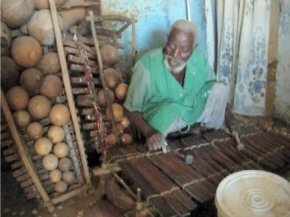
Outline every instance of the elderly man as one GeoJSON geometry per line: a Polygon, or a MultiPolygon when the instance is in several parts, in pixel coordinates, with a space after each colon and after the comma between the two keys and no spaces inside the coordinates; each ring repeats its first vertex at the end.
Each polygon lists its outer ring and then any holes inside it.
{"type": "Polygon", "coordinates": [[[142,57],[135,65],[127,96],[124,105],[127,110],[127,114],[132,124],[140,130],[145,137],[150,151],[162,148],[164,144],[164,138],[170,133],[183,130],[196,123],[200,123],[205,127],[218,129],[223,126],[227,95],[225,86],[220,83],[216,82],[215,75],[205,58],[197,48],[197,30],[195,26],[192,22],[184,20],[178,20],[173,25],[169,35],[167,43],[163,49],[156,49],[149,52],[142,57]]]}

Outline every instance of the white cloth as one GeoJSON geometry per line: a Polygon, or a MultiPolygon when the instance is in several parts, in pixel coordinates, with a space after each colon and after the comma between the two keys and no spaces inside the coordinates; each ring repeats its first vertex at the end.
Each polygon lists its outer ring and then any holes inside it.
{"type": "Polygon", "coordinates": [[[228,100],[234,112],[250,116],[257,115],[264,115],[266,106],[265,103],[266,95],[267,75],[268,59],[269,31],[271,0],[221,0],[217,1],[209,0],[205,0],[205,10],[207,30],[207,42],[208,50],[212,51],[216,51],[217,75],[218,80],[225,82],[230,88],[228,100]],[[216,34],[218,37],[211,37],[216,34]],[[214,49],[217,43],[217,50],[214,49]],[[216,7],[216,11],[211,9],[216,7]]]}
{"type": "MultiPolygon", "coordinates": [[[[228,95],[229,91],[227,86],[222,83],[215,83],[213,86],[208,98],[205,108],[201,116],[198,121],[203,126],[207,128],[218,129],[222,128],[223,127],[225,116],[225,111],[227,103],[228,95]]],[[[190,127],[187,123],[180,119],[179,119],[170,125],[170,126],[163,134],[164,138],[165,137],[170,133],[177,132],[178,130],[180,133],[182,128],[183,130],[186,126],[188,131],[190,127]]]]}
{"type": "Polygon", "coordinates": [[[228,87],[222,83],[217,83],[213,85],[211,92],[209,96],[204,110],[201,116],[198,121],[199,123],[200,121],[201,125],[206,127],[207,128],[219,129],[223,126],[225,117],[225,111],[227,103],[228,96],[229,90],[228,92],[228,87]]]}
{"type": "Polygon", "coordinates": [[[176,132],[178,131],[182,131],[180,130],[186,127],[190,127],[191,126],[187,125],[187,123],[181,119],[179,119],[177,120],[171,124],[167,130],[163,133],[164,138],[165,137],[170,133],[176,132]]]}

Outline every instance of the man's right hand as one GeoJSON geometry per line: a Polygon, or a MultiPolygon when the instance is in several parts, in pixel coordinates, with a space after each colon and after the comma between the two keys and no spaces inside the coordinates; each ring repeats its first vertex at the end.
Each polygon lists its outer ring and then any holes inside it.
{"type": "Polygon", "coordinates": [[[148,145],[149,151],[153,151],[160,149],[165,145],[163,136],[160,133],[150,126],[144,118],[141,112],[129,112],[126,108],[125,110],[126,114],[133,125],[135,128],[136,126],[138,130],[141,130],[142,134],[145,136],[146,140],[146,144],[148,145]]]}
{"type": "Polygon", "coordinates": [[[160,149],[165,145],[164,143],[164,139],[163,135],[162,135],[159,133],[155,133],[150,136],[150,137],[146,139],[146,143],[149,149],[149,151],[155,151],[160,149]]]}

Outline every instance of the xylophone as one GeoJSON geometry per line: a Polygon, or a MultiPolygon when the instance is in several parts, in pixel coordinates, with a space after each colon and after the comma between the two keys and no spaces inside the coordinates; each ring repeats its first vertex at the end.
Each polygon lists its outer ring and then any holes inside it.
{"type": "Polygon", "coordinates": [[[202,137],[190,135],[189,136],[167,140],[173,151],[163,154],[162,152],[152,153],[145,152],[144,146],[129,146],[122,148],[111,150],[112,160],[119,164],[122,169],[123,175],[131,184],[134,189],[141,188],[144,199],[157,210],[160,216],[190,216],[197,212],[198,208],[203,205],[214,199],[216,189],[221,180],[229,174],[237,171],[251,169],[266,170],[277,173],[289,169],[290,161],[290,138],[269,132],[247,130],[245,127],[240,133],[240,140],[243,144],[243,150],[237,148],[237,140],[232,136],[222,131],[214,131],[202,134],[202,137]],[[194,161],[189,165],[185,164],[184,160],[179,153],[192,155],[194,161]]]}

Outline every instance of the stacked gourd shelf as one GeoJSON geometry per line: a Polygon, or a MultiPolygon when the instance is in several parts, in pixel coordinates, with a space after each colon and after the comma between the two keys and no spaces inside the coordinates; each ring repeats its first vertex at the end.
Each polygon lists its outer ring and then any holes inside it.
{"type": "MultiPolygon", "coordinates": [[[[89,187],[88,177],[85,177],[84,171],[87,167],[80,158],[80,151],[75,136],[75,130],[72,124],[70,109],[66,99],[66,91],[64,87],[59,58],[55,43],[54,27],[51,17],[48,0],[1,0],[1,7],[1,51],[1,94],[2,98],[1,103],[3,119],[1,125],[1,133],[2,141],[5,145],[1,146],[4,157],[13,170],[13,175],[24,189],[28,198],[41,198],[50,209],[53,205],[66,199],[89,187]]],[[[62,29],[67,29],[77,21],[85,19],[85,8],[80,8],[71,10],[60,11],[59,16],[62,29]],[[70,16],[77,12],[79,16],[70,16]]],[[[58,8],[64,5],[68,0],[57,1],[58,8]]]]}
{"type": "Polygon", "coordinates": [[[129,145],[133,143],[133,139],[129,121],[125,114],[123,105],[128,89],[128,77],[121,63],[122,58],[118,49],[124,48],[119,42],[122,33],[132,22],[131,18],[119,15],[105,15],[103,16],[94,17],[96,31],[98,44],[94,44],[93,36],[87,36],[82,34],[82,30],[83,26],[79,26],[64,38],[64,45],[67,58],[68,66],[70,70],[70,79],[73,93],[82,129],[83,136],[86,138],[85,143],[87,149],[94,149],[103,154],[108,148],[119,145],[129,145]],[[116,23],[120,24],[118,30],[116,23]],[[98,50],[100,59],[97,56],[98,50]],[[105,24],[110,23],[110,25],[105,24]]]}

